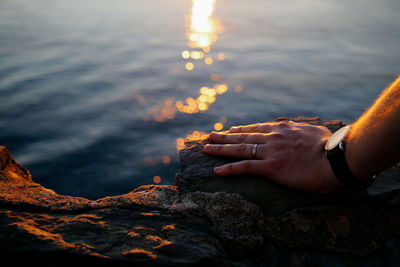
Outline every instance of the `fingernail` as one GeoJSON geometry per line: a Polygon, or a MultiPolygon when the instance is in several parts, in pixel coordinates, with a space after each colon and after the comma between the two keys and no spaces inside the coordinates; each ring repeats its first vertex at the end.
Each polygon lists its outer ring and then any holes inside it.
{"type": "Polygon", "coordinates": [[[229,131],[235,131],[239,128],[235,126],[234,126],[230,128],[229,131]]]}
{"type": "Polygon", "coordinates": [[[221,167],[215,167],[214,169],[214,173],[216,173],[216,174],[221,171],[221,167]]]}
{"type": "Polygon", "coordinates": [[[212,132],[209,134],[209,138],[212,139],[218,136],[219,135],[221,134],[217,132],[212,132]]]}
{"type": "Polygon", "coordinates": [[[206,144],[203,149],[205,150],[203,151],[209,151],[210,147],[210,145],[208,144],[206,144]]]}

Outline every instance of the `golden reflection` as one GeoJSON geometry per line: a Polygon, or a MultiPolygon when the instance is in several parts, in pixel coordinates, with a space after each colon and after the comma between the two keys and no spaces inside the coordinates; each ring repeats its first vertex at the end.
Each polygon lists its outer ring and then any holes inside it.
{"type": "Polygon", "coordinates": [[[157,259],[157,254],[156,256],[153,252],[142,249],[136,248],[131,250],[127,250],[123,252],[122,251],[122,255],[126,256],[135,255],[142,255],[147,257],[151,259],[157,259]]]}
{"type": "Polygon", "coordinates": [[[184,138],[177,138],[176,143],[176,148],[178,151],[182,150],[185,146],[184,138]]]}
{"type": "MultiPolygon", "coordinates": [[[[185,61],[185,70],[190,71],[194,70],[196,64],[196,69],[201,70],[204,65],[212,65],[216,60],[221,61],[226,60],[226,55],[222,52],[214,55],[210,55],[211,47],[218,39],[218,34],[223,33],[223,26],[218,18],[212,17],[215,10],[216,0],[192,0],[192,7],[191,12],[186,18],[185,25],[189,48],[181,52],[181,56],[185,61]]],[[[148,109],[149,116],[144,118],[145,121],[153,120],[157,122],[164,122],[174,118],[177,113],[191,114],[202,113],[206,112],[216,100],[218,96],[228,92],[228,86],[224,83],[224,79],[218,74],[210,74],[209,79],[216,84],[199,87],[197,96],[183,98],[176,100],[172,97],[167,98],[154,106],[148,109]]],[[[179,151],[185,147],[185,141],[198,140],[208,137],[206,133],[197,131],[193,131],[184,138],[181,137],[176,139],[176,149],[179,151]]],[[[168,156],[165,156],[156,158],[147,157],[142,160],[144,164],[152,165],[160,161],[165,164],[169,164],[172,159],[168,156]]],[[[223,116],[213,126],[214,130],[220,131],[224,128],[227,118],[223,116]]],[[[161,183],[161,177],[153,176],[153,183],[161,183]]],[[[147,99],[142,99],[139,95],[138,102],[143,103],[147,99]]],[[[241,87],[235,87],[235,92],[241,91],[241,87]]]]}
{"type": "Polygon", "coordinates": [[[219,131],[221,131],[224,127],[224,125],[227,121],[227,117],[225,116],[221,116],[219,122],[215,123],[214,126],[214,130],[219,131]]]}
{"type": "Polygon", "coordinates": [[[220,53],[217,55],[217,59],[221,61],[225,60],[226,57],[224,53],[220,53]]]}
{"type": "Polygon", "coordinates": [[[190,52],[186,50],[185,49],[182,53],[182,58],[187,59],[190,57],[190,52]]]}
{"type": "MultiPolygon", "coordinates": [[[[216,95],[222,95],[228,91],[228,86],[225,84],[215,84],[214,87],[210,87],[204,86],[199,89],[199,95],[197,98],[187,97],[184,101],[182,100],[175,101],[175,98],[171,97],[167,99],[159,104],[147,110],[152,114],[154,120],[158,122],[163,122],[170,119],[174,118],[176,112],[188,114],[193,114],[207,111],[212,103],[216,102],[216,95]]],[[[147,158],[146,163],[150,162],[147,158]]]]}
{"type": "Polygon", "coordinates": [[[238,85],[234,87],[234,91],[237,93],[238,93],[242,92],[242,88],[243,90],[242,86],[238,85]]]}
{"type": "Polygon", "coordinates": [[[173,244],[172,242],[161,238],[161,237],[153,235],[147,235],[146,238],[146,240],[150,241],[150,242],[155,244],[156,245],[152,247],[152,249],[156,249],[173,244]]]}
{"type": "Polygon", "coordinates": [[[186,70],[190,71],[194,69],[194,67],[193,63],[189,62],[187,62],[185,66],[186,70]]]}
{"type": "Polygon", "coordinates": [[[191,51],[190,53],[190,57],[193,59],[200,59],[204,57],[204,53],[201,51],[191,51]]]}
{"type": "Polygon", "coordinates": [[[153,178],[153,182],[157,184],[161,182],[161,177],[159,176],[154,176],[153,178]]]}
{"type": "Polygon", "coordinates": [[[208,135],[207,133],[198,131],[193,131],[193,132],[189,134],[184,138],[177,138],[176,143],[176,149],[179,151],[185,148],[185,141],[190,141],[203,139],[207,137],[208,135]]]}
{"type": "Polygon", "coordinates": [[[219,19],[212,17],[215,7],[216,0],[192,0],[192,8],[190,18],[190,22],[188,25],[187,34],[189,47],[196,48],[206,48],[208,51],[210,47],[217,39],[217,34],[222,32],[223,30],[222,24],[220,23],[219,19]]]}
{"type": "Polygon", "coordinates": [[[133,229],[138,230],[145,230],[152,231],[156,231],[156,229],[151,227],[141,226],[137,226],[133,229]]]}
{"type": "Polygon", "coordinates": [[[169,164],[171,162],[171,158],[168,156],[163,156],[162,158],[162,162],[165,164],[169,164]]]}
{"type": "Polygon", "coordinates": [[[206,53],[210,52],[210,48],[208,45],[207,47],[203,47],[202,50],[206,53]]]}
{"type": "Polygon", "coordinates": [[[221,123],[219,122],[214,124],[214,129],[217,131],[221,131],[223,129],[224,125],[221,123]]]}
{"type": "Polygon", "coordinates": [[[171,225],[166,225],[162,226],[161,231],[170,230],[174,230],[175,228],[175,224],[169,224],[171,225]]]}
{"type": "MultiPolygon", "coordinates": [[[[209,53],[211,49],[211,45],[218,40],[218,34],[223,32],[223,26],[218,18],[213,17],[213,12],[214,14],[216,0],[192,0],[192,7],[190,15],[187,15],[185,24],[186,30],[186,34],[188,41],[188,45],[193,51],[184,50],[181,55],[185,60],[190,58],[194,60],[204,59],[205,64],[210,65],[214,62],[210,56],[206,57],[205,54],[209,53]]],[[[185,68],[188,70],[193,70],[190,65],[185,64],[185,68]]],[[[224,60],[219,58],[218,58],[220,60],[224,60]]]]}
{"type": "Polygon", "coordinates": [[[225,94],[223,93],[227,92],[228,88],[226,84],[218,84],[216,85],[215,86],[216,90],[218,94],[225,94]]]}
{"type": "MultiPolygon", "coordinates": [[[[190,71],[195,70],[195,60],[203,60],[206,65],[212,65],[214,60],[209,54],[212,45],[217,39],[217,34],[223,32],[223,27],[219,19],[212,16],[215,9],[216,0],[192,0],[192,6],[191,13],[187,18],[185,24],[188,41],[190,49],[182,51],[181,55],[183,59],[187,59],[185,66],[185,70],[190,71]]],[[[210,105],[216,101],[216,96],[226,93],[228,89],[227,84],[216,84],[212,87],[205,86],[200,88],[200,93],[197,98],[189,97],[177,101],[172,97],[168,98],[164,101],[148,109],[148,113],[151,114],[152,119],[157,122],[163,122],[174,118],[177,112],[188,114],[192,114],[205,112],[209,109],[210,105]]],[[[215,73],[210,76],[211,81],[221,83],[221,77],[215,73]]],[[[216,58],[219,60],[225,60],[225,53],[219,53],[216,58]]],[[[144,97],[136,96],[139,103],[146,103],[144,97]]],[[[147,116],[142,119],[149,122],[150,118],[147,116]]],[[[146,159],[145,163],[154,163],[150,160],[146,159]]]]}
{"type": "Polygon", "coordinates": [[[141,160],[141,163],[144,165],[153,165],[161,163],[161,162],[166,165],[171,163],[171,157],[169,155],[165,155],[163,156],[153,157],[149,156],[145,157],[141,160]]]}
{"type": "Polygon", "coordinates": [[[210,65],[214,62],[213,61],[212,57],[206,57],[204,61],[205,61],[205,64],[210,65]]]}
{"type": "Polygon", "coordinates": [[[127,235],[132,238],[140,237],[140,234],[137,233],[133,231],[129,232],[128,231],[127,235]]]}
{"type": "Polygon", "coordinates": [[[153,211],[149,212],[145,212],[139,213],[143,216],[159,216],[160,214],[160,212],[158,211],[153,211]]]}

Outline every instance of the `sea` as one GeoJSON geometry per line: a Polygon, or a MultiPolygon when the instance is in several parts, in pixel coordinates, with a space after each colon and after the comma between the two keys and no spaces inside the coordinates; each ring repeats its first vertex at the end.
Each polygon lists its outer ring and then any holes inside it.
{"type": "Polygon", "coordinates": [[[173,184],[175,174],[179,168],[178,152],[182,148],[184,138],[214,131],[225,130],[232,126],[271,121],[278,117],[317,116],[325,120],[339,119],[347,123],[354,121],[371,105],[382,90],[396,78],[400,71],[400,0],[288,0],[284,1],[274,0],[112,0],[61,1],[47,0],[0,0],[0,145],[7,146],[14,158],[31,172],[33,180],[58,193],[95,199],[106,196],[126,193],[144,184],[173,184]]]}

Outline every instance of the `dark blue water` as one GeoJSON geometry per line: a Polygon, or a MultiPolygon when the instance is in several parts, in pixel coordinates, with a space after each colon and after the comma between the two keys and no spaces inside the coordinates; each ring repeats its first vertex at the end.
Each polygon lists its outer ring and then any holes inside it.
{"type": "Polygon", "coordinates": [[[100,1],[1,0],[0,6],[0,144],[7,146],[18,161],[30,170],[35,180],[59,193],[94,198],[127,192],[142,184],[153,183],[153,176],[161,176],[161,184],[172,183],[178,167],[176,140],[196,131],[210,132],[216,122],[222,122],[225,128],[235,125],[271,120],[279,116],[319,116],[324,119],[339,119],[350,122],[360,116],[385,86],[393,80],[400,70],[400,0],[358,0],[342,1],[332,0],[262,1],[216,0],[211,16],[207,16],[207,2],[212,6],[212,0],[100,1]],[[192,8],[199,1],[206,5],[197,10],[197,22],[203,23],[202,18],[215,23],[216,29],[209,34],[209,52],[204,52],[202,59],[186,59],[181,56],[183,51],[205,51],[202,46],[190,47],[189,42],[192,8]],[[205,110],[194,110],[185,113],[178,110],[176,103],[190,97],[197,100],[201,86],[213,88],[215,84],[226,85],[228,89],[209,101],[205,110]],[[191,72],[184,68],[189,61],[195,65],[191,72]],[[205,64],[205,57],[213,58],[212,64],[205,64]]]}

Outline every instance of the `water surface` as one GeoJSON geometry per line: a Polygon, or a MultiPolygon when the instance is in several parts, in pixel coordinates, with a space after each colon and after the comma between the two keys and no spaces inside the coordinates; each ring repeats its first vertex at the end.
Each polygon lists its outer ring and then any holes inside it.
{"type": "Polygon", "coordinates": [[[382,89],[396,77],[400,68],[400,21],[398,17],[400,2],[396,0],[360,0],[340,1],[292,0],[288,1],[188,0],[46,1],[5,0],[0,2],[0,144],[8,146],[15,158],[31,171],[35,180],[59,193],[94,198],[128,192],[137,186],[161,180],[161,184],[173,183],[174,175],[178,168],[178,149],[185,135],[243,124],[271,120],[279,116],[319,116],[324,119],[341,119],[346,122],[352,122],[370,105],[382,89]]]}

